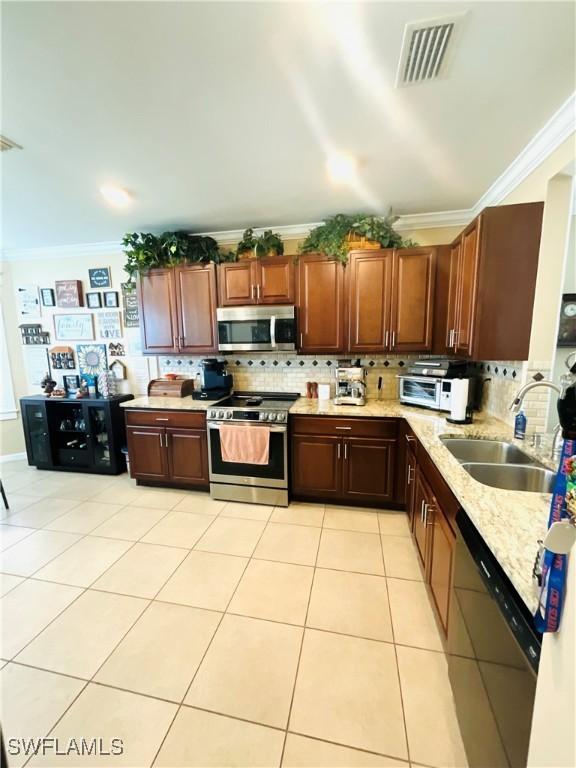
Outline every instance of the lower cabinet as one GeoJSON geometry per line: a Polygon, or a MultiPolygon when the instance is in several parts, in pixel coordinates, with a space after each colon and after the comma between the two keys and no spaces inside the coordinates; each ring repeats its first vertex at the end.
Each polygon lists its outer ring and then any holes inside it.
{"type": "Polygon", "coordinates": [[[311,417],[300,416],[292,418],[292,494],[297,498],[326,499],[355,504],[376,503],[394,503],[397,430],[397,420],[311,417]]]}
{"type": "Polygon", "coordinates": [[[430,561],[429,570],[429,581],[432,594],[444,631],[447,632],[448,626],[451,587],[452,583],[453,561],[456,542],[455,535],[440,508],[433,508],[430,513],[431,517],[430,525],[431,539],[429,557],[430,561]]]}
{"type": "Polygon", "coordinates": [[[207,487],[209,482],[208,473],[207,437],[204,414],[145,410],[147,411],[129,411],[126,416],[127,426],[127,438],[131,477],[139,481],[159,483],[166,485],[180,485],[200,487],[207,487]]]}

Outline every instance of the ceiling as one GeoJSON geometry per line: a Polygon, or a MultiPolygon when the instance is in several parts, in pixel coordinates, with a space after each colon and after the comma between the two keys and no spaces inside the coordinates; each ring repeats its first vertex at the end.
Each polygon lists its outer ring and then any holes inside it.
{"type": "Polygon", "coordinates": [[[179,228],[204,231],[316,221],[331,213],[367,210],[405,214],[471,207],[574,90],[574,4],[569,2],[385,3],[12,2],[3,4],[2,37],[3,134],[24,148],[2,153],[3,248],[25,248],[118,240],[128,230],[156,231],[179,228]],[[466,12],[445,76],[433,82],[396,89],[395,80],[405,23],[466,12]],[[326,156],[334,148],[358,157],[361,179],[353,186],[335,186],[326,176],[326,156]],[[122,211],[110,209],[99,196],[98,187],[113,182],[133,192],[133,205],[122,211]]]}

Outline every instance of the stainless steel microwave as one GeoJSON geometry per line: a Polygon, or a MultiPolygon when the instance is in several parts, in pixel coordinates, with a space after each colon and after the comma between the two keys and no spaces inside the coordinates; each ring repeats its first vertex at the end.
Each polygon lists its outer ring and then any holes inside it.
{"type": "Polygon", "coordinates": [[[296,319],[294,306],[271,305],[267,306],[250,306],[217,308],[218,349],[222,352],[245,351],[294,351],[296,347],[296,319]]]}

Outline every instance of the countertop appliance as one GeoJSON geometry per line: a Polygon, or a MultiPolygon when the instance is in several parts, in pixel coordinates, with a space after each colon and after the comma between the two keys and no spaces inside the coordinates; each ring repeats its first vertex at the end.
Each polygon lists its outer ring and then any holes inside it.
{"type": "Polygon", "coordinates": [[[407,368],[407,373],[412,375],[445,378],[453,378],[466,376],[468,369],[468,361],[464,359],[438,358],[423,358],[412,362],[407,368]]]}
{"type": "Polygon", "coordinates": [[[479,409],[481,394],[481,379],[477,376],[469,374],[468,361],[459,359],[426,359],[413,362],[407,369],[407,373],[397,377],[399,381],[399,399],[401,403],[418,406],[440,411],[452,412],[454,391],[459,387],[452,387],[452,382],[457,379],[468,379],[468,399],[465,411],[469,412],[479,409]]]}
{"type": "Polygon", "coordinates": [[[227,362],[219,360],[215,358],[207,358],[200,361],[200,388],[195,390],[192,394],[193,399],[214,400],[218,400],[229,395],[232,389],[233,383],[233,378],[231,374],[226,373],[227,362]]]}
{"type": "Polygon", "coordinates": [[[470,768],[484,768],[488,766],[526,766],[542,636],[535,630],[533,618],[494,556],[464,511],[460,510],[456,517],[456,545],[454,557],[454,573],[448,629],[448,669],[460,728],[470,768]]]}
{"type": "Polygon", "coordinates": [[[170,378],[166,377],[158,379],[153,379],[149,382],[147,392],[148,396],[158,396],[181,397],[185,397],[192,394],[194,390],[194,380],[183,377],[177,377],[171,376],[170,378]]]}
{"type": "Polygon", "coordinates": [[[249,306],[217,308],[218,349],[223,352],[242,351],[292,351],[296,349],[296,322],[294,306],[249,306]]]}
{"type": "Polygon", "coordinates": [[[216,499],[284,506],[288,506],[288,411],[295,400],[300,396],[296,393],[244,392],[237,392],[207,411],[209,473],[211,497],[216,499]],[[263,465],[226,462],[222,457],[219,428],[226,423],[235,423],[246,425],[251,429],[270,428],[269,462],[263,465]]]}
{"type": "Polygon", "coordinates": [[[338,405],[351,404],[360,406],[365,404],[366,400],[366,373],[365,368],[361,366],[359,360],[355,364],[341,365],[335,370],[336,380],[336,395],[334,399],[334,404],[338,405]]]}

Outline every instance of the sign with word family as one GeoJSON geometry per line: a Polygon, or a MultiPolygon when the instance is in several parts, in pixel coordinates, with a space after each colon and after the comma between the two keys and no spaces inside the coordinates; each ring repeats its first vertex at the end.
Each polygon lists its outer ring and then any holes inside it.
{"type": "Polygon", "coordinates": [[[61,315],[55,314],[54,319],[55,335],[56,339],[64,341],[77,340],[81,341],[94,340],[93,314],[79,314],[61,315]]]}

